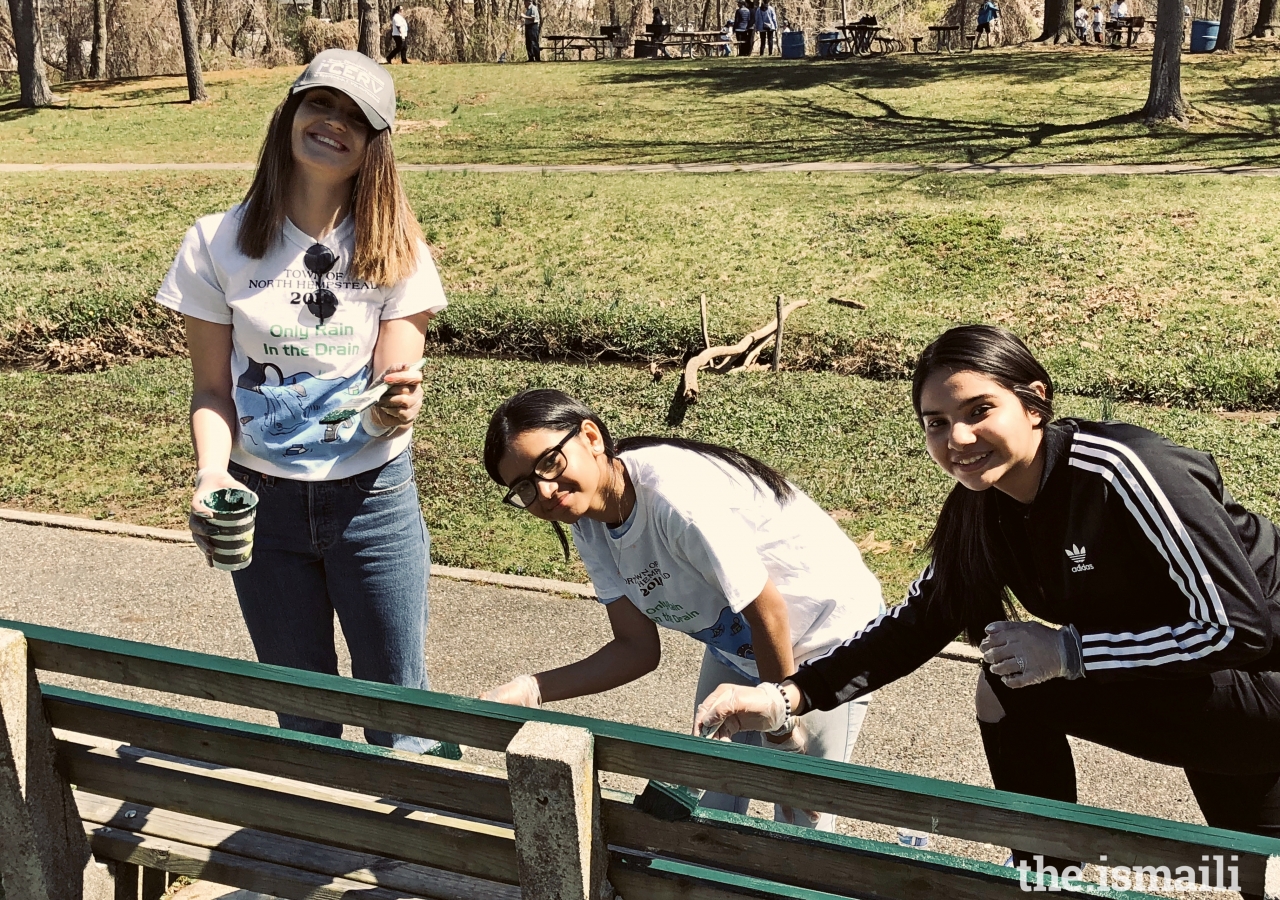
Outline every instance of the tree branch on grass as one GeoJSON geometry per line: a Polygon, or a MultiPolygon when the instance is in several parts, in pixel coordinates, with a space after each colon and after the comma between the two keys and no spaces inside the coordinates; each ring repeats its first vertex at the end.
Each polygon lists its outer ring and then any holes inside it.
{"type": "Polygon", "coordinates": [[[714,366],[717,371],[732,372],[746,369],[750,366],[755,366],[761,351],[768,342],[776,336],[780,321],[784,323],[791,312],[809,304],[809,300],[800,300],[783,307],[780,319],[776,317],[768,323],[749,333],[732,346],[709,347],[690,359],[685,367],[683,381],[683,401],[689,404],[696,403],[699,395],[698,370],[714,366]],[[741,356],[743,360],[742,365],[734,365],[741,356]]]}

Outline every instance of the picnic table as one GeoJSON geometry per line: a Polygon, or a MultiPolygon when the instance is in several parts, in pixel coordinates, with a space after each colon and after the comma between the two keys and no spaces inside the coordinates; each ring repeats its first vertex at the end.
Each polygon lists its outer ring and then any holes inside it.
{"type": "Polygon", "coordinates": [[[605,35],[544,35],[542,39],[548,42],[552,60],[567,61],[569,52],[576,52],[578,61],[583,60],[583,53],[589,50],[593,53],[593,59],[603,59],[612,51],[616,52],[613,37],[605,35]]]}
{"type": "Polygon", "coordinates": [[[835,27],[845,35],[851,53],[858,56],[869,56],[872,52],[871,48],[873,40],[883,30],[882,26],[858,23],[846,23],[835,27]]]}
{"type": "MultiPolygon", "coordinates": [[[[1135,45],[1137,37],[1143,32],[1148,20],[1140,16],[1120,17],[1108,22],[1106,27],[1110,37],[1109,44],[1115,47],[1120,47],[1120,35],[1127,32],[1126,48],[1131,48],[1135,45]]],[[[1154,23],[1154,19],[1150,20],[1154,23]]]]}
{"type": "Polygon", "coordinates": [[[944,25],[927,26],[929,31],[934,32],[935,42],[935,52],[940,53],[944,48],[949,52],[953,50],[952,41],[952,37],[960,32],[960,26],[944,25]]]}
{"type": "Polygon", "coordinates": [[[717,31],[668,31],[657,43],[664,47],[673,47],[678,51],[679,55],[689,57],[711,55],[715,48],[722,43],[721,33],[717,31]]]}

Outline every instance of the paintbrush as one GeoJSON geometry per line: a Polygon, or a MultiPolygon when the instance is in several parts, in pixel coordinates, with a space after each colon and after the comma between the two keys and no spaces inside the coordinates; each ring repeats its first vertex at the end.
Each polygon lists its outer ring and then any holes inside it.
{"type": "MultiPolygon", "coordinates": [[[[359,394],[324,414],[319,421],[326,425],[344,422],[358,415],[379,401],[390,387],[383,375],[377,379],[359,394]]],[[[424,357],[406,369],[386,374],[399,374],[399,372],[409,372],[420,371],[426,362],[424,357]]]]}

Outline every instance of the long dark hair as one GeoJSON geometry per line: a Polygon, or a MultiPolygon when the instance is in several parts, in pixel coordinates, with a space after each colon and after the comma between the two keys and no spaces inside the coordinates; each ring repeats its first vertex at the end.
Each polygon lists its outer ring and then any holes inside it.
{"type": "MultiPolygon", "coordinates": [[[[349,273],[353,278],[389,287],[411,276],[418,267],[422,233],[402,185],[394,159],[390,128],[375,132],[370,128],[364,160],[352,186],[352,211],[355,222],[355,246],[349,273]]],[[[237,248],[249,258],[262,259],[282,235],[287,194],[291,190],[294,170],[292,131],[294,118],[307,90],[289,96],[276,108],[263,143],[254,179],[246,195],[237,237],[237,248]]]]}
{"type": "MultiPolygon", "coordinates": [[[[491,417],[484,444],[484,464],[491,479],[500,485],[506,486],[497,470],[513,438],[533,430],[567,431],[589,420],[600,430],[606,459],[612,460],[626,451],[655,446],[670,446],[691,451],[723,463],[741,472],[770,491],[780,503],[786,504],[794,495],[794,489],[780,472],[752,456],[724,446],[681,438],[650,436],[635,436],[614,441],[607,426],[589,406],[561,391],[552,389],[531,389],[510,397],[497,407],[491,417]]],[[[568,542],[559,523],[552,522],[556,531],[568,560],[568,542]]]]}
{"type": "MultiPolygon", "coordinates": [[[[936,585],[933,602],[945,603],[963,622],[968,640],[975,645],[981,641],[986,624],[1012,616],[1012,605],[1004,580],[996,571],[994,545],[999,538],[995,530],[994,490],[972,491],[957,482],[946,499],[926,546],[932,553],[933,579],[936,585]]],[[[1053,387],[1051,377],[1019,337],[1006,329],[987,325],[965,325],[947,330],[924,350],[916,365],[912,379],[912,402],[918,421],[921,413],[921,394],[925,383],[935,372],[972,372],[989,378],[1015,394],[1028,412],[1039,413],[1041,428],[1053,419],[1053,387]],[[1029,386],[1040,381],[1045,387],[1044,397],[1029,386]]]]}

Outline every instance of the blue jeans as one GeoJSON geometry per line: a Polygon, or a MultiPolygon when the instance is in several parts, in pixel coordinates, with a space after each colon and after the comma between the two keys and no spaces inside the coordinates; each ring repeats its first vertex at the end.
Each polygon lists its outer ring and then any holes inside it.
{"type": "MultiPolygon", "coordinates": [[[[429,687],[423,651],[428,617],[429,538],[420,509],[409,450],[384,465],[342,480],[310,482],[268,476],[231,464],[230,473],[259,495],[252,564],[232,575],[243,616],[260,662],[331,674],[338,674],[333,623],[336,611],[352,660],[354,678],[425,690],[429,687]]],[[[436,749],[439,742],[418,737],[365,729],[367,742],[420,754],[436,749]]],[[[342,725],[280,713],[280,727],[332,737],[342,737],[342,725]]]]}

